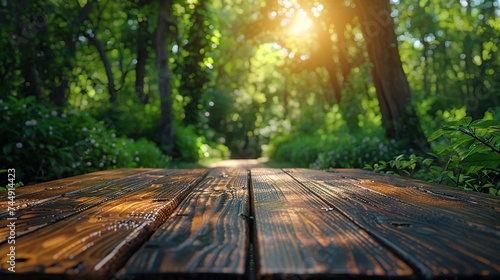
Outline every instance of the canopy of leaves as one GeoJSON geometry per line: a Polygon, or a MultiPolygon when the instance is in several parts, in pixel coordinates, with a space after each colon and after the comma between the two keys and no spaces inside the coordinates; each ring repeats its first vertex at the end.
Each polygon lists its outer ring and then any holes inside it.
{"type": "MultiPolygon", "coordinates": [[[[483,158],[485,147],[472,145],[471,135],[459,130],[452,136],[440,128],[443,123],[470,117],[471,128],[482,129],[491,121],[500,119],[500,60],[498,48],[500,43],[500,2],[496,0],[444,0],[378,1],[390,5],[390,14],[370,12],[365,1],[295,0],[202,0],[170,1],[171,15],[168,24],[167,60],[169,65],[175,149],[169,155],[165,149],[155,156],[160,142],[160,104],[157,62],[157,29],[160,1],[150,0],[115,1],[101,0],[59,1],[0,1],[0,102],[2,136],[0,156],[1,170],[16,165],[25,170],[26,181],[47,179],[91,171],[72,167],[79,162],[83,167],[87,161],[96,169],[114,167],[108,150],[97,152],[68,148],[77,143],[87,143],[89,136],[73,132],[62,125],[69,120],[42,117],[48,112],[82,117],[82,123],[95,119],[103,133],[100,137],[111,146],[110,134],[127,139],[143,139],[149,143],[151,158],[147,163],[126,159],[124,166],[168,166],[180,161],[194,161],[211,157],[253,158],[263,156],[295,162],[307,167],[361,167],[382,161],[389,162],[395,155],[417,153],[401,135],[411,135],[418,128],[430,139],[433,152],[445,151],[439,136],[449,136],[454,139],[446,149],[459,149],[456,160],[471,167],[482,161],[483,166],[495,169],[496,158],[483,158]],[[397,101],[382,99],[374,62],[367,48],[369,32],[395,32],[397,42],[388,47],[397,49],[411,94],[408,106],[401,110],[414,111],[420,120],[417,127],[401,124],[401,134],[387,134],[388,119],[382,114],[384,106],[397,101]],[[23,102],[29,109],[18,118],[13,115],[23,108],[23,102]],[[48,134],[50,126],[61,136],[59,140],[48,134]],[[37,120],[37,129],[26,125],[26,121],[37,120]],[[28,158],[33,153],[45,156],[28,158]]],[[[72,130],[83,128],[75,123],[72,130]]]]}

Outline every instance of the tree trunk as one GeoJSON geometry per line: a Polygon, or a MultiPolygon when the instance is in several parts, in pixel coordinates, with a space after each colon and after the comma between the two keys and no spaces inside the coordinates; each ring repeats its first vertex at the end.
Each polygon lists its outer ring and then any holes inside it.
{"type": "MultiPolygon", "coordinates": [[[[330,33],[328,28],[320,28],[318,32],[319,37],[318,44],[319,50],[312,59],[316,60],[317,65],[324,65],[328,73],[331,86],[334,92],[334,98],[339,105],[341,101],[341,93],[342,87],[337,76],[337,74],[341,68],[333,59],[334,55],[332,47],[332,42],[330,38],[330,33]]],[[[330,105],[334,105],[331,102],[330,105]]]]}
{"type": "Polygon", "coordinates": [[[157,67],[158,71],[161,114],[160,127],[160,146],[168,156],[173,154],[174,135],[173,132],[173,122],[172,105],[170,81],[169,59],[167,51],[168,44],[167,42],[167,38],[169,34],[169,29],[170,11],[172,4],[171,0],[160,0],[160,7],[156,33],[156,37],[157,67]]]}
{"type": "Polygon", "coordinates": [[[41,95],[42,91],[40,83],[39,73],[36,67],[36,61],[35,56],[36,50],[36,46],[28,41],[32,40],[37,34],[37,30],[34,24],[26,19],[26,10],[29,10],[29,2],[25,0],[15,1],[14,19],[16,28],[15,33],[17,44],[12,46],[19,48],[20,56],[20,62],[21,74],[24,79],[23,88],[23,94],[27,96],[34,96],[38,99],[41,95]]]}
{"type": "Polygon", "coordinates": [[[405,74],[403,70],[398,48],[398,44],[394,27],[389,0],[375,0],[367,1],[357,0],[357,5],[361,24],[363,25],[363,33],[369,57],[373,65],[372,74],[382,116],[382,122],[388,137],[400,141],[405,141],[410,147],[419,152],[424,152],[429,150],[429,146],[424,135],[414,108],[411,104],[410,91],[409,85],[405,74]]]}
{"type": "MultiPolygon", "coordinates": [[[[50,98],[55,105],[59,107],[64,106],[67,102],[68,96],[67,94],[69,82],[67,75],[71,73],[74,67],[74,66],[70,59],[66,58],[64,65],[66,67],[61,67],[58,70],[59,84],[55,86],[50,95],[50,98]]],[[[71,32],[64,39],[65,44],[68,53],[68,57],[75,58],[76,56],[76,39],[80,34],[81,27],[86,19],[87,19],[92,9],[93,2],[88,0],[84,7],[81,8],[77,19],[71,26],[71,32]]]]}
{"type": "Polygon", "coordinates": [[[135,86],[137,94],[138,94],[139,100],[142,104],[147,104],[149,100],[145,93],[144,89],[144,85],[145,69],[148,52],[147,51],[147,25],[147,21],[143,21],[139,22],[139,26],[137,34],[137,56],[136,73],[135,86]]]}

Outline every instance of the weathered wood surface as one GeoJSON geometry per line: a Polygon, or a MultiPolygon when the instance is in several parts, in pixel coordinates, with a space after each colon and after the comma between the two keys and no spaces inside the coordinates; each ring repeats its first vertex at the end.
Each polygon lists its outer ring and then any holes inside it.
{"type": "Polygon", "coordinates": [[[182,170],[152,169],[128,169],[98,172],[16,189],[16,274],[7,271],[10,246],[6,241],[9,232],[6,193],[0,193],[0,279],[18,278],[107,279],[113,276],[120,279],[232,279],[236,278],[259,279],[399,278],[422,279],[500,279],[500,198],[359,170],[332,170],[328,172],[303,169],[279,169],[261,168],[241,169],[218,168],[182,170]]]}
{"type": "Polygon", "coordinates": [[[417,269],[417,273],[427,278],[460,276],[469,278],[499,274],[500,268],[500,231],[495,229],[500,221],[500,216],[497,210],[486,206],[482,207],[468,201],[451,199],[452,195],[446,195],[446,189],[442,188],[440,192],[445,193],[438,196],[430,192],[412,193],[412,188],[383,185],[375,181],[363,181],[346,177],[340,177],[321,171],[313,171],[305,170],[287,170],[287,172],[316,194],[337,211],[348,217],[354,223],[358,225],[417,269]],[[471,217],[480,216],[483,223],[478,223],[463,214],[470,211],[471,217]],[[454,212],[452,208],[443,211],[447,207],[457,207],[454,212]],[[478,210],[483,213],[473,214],[478,210]]]}
{"type": "Polygon", "coordinates": [[[0,214],[0,244],[6,242],[9,229],[6,225],[11,221],[7,218],[16,218],[16,236],[22,236],[33,231],[51,224],[104,202],[118,197],[124,194],[145,186],[158,178],[155,175],[163,176],[175,171],[175,170],[147,172],[147,170],[133,170],[136,172],[119,172],[103,176],[87,178],[81,178],[68,184],[62,180],[55,181],[38,185],[30,192],[21,192],[21,196],[16,194],[16,200],[15,215],[11,216],[8,212],[0,214]]]}
{"type": "MultiPolygon", "coordinates": [[[[109,183],[116,179],[122,178],[131,175],[142,173],[151,169],[117,169],[115,170],[103,171],[86,174],[62,179],[38,184],[33,186],[25,187],[16,189],[16,210],[31,207],[46,200],[57,199],[63,194],[90,186],[102,183],[109,183]]],[[[0,192],[0,214],[3,214],[7,212],[7,192],[0,192]]]]}
{"type": "MultiPolygon", "coordinates": [[[[106,278],[112,276],[119,267],[152,233],[155,229],[159,227],[174,210],[178,204],[203,177],[207,170],[182,170],[172,173],[168,170],[156,170],[139,177],[144,183],[132,179],[129,184],[112,184],[108,186],[115,191],[117,199],[104,202],[54,224],[16,239],[17,273],[54,274],[78,275],[87,278],[94,276],[106,278]]],[[[84,199],[89,198],[85,190],[101,191],[96,185],[82,190],[84,199]]],[[[1,267],[6,270],[7,260],[7,255],[0,255],[1,267]]],[[[0,251],[7,252],[10,245],[6,243],[0,245],[0,251]]],[[[77,192],[65,195],[64,198],[75,194],[74,201],[80,198],[77,192]]],[[[60,209],[52,209],[56,214],[60,209]]]]}
{"type": "Polygon", "coordinates": [[[254,169],[251,174],[252,182],[252,194],[254,201],[254,206],[256,241],[255,241],[257,264],[260,268],[259,273],[263,278],[284,278],[294,275],[309,277],[313,277],[333,275],[342,276],[367,276],[372,275],[382,277],[410,277],[413,273],[412,269],[391,252],[385,249],[363,229],[359,227],[337,211],[332,211],[332,205],[327,204],[293,178],[280,170],[272,169],[254,169]]]}
{"type": "Polygon", "coordinates": [[[164,279],[190,278],[190,274],[204,275],[208,277],[212,275],[216,280],[222,274],[232,278],[244,278],[249,238],[246,217],[248,217],[248,171],[240,169],[215,169],[192,191],[169,218],[128,262],[125,267],[125,275],[133,277],[143,277],[149,275],[162,275],[164,279]]]}

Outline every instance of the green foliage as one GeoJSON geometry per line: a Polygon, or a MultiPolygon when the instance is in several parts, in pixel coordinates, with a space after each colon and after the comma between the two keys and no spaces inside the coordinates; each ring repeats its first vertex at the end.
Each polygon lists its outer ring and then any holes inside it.
{"type": "Polygon", "coordinates": [[[229,149],[225,145],[219,144],[207,143],[205,137],[197,135],[195,131],[195,127],[191,125],[186,126],[176,125],[174,128],[175,145],[174,149],[176,158],[181,161],[192,162],[210,158],[215,158],[224,159],[229,158],[229,149]]]}
{"type": "Polygon", "coordinates": [[[293,1],[293,7],[282,1],[173,1],[168,43],[175,137],[173,158],[163,156],[156,145],[160,142],[160,105],[155,49],[159,2],[138,0],[119,2],[97,1],[4,1],[0,7],[0,23],[4,34],[0,38],[0,75],[1,167],[15,166],[24,181],[44,180],[114,167],[165,167],[171,160],[192,162],[209,158],[259,157],[263,146],[277,160],[291,161],[305,167],[361,167],[366,164],[376,170],[489,192],[498,191],[497,131],[491,119],[499,119],[499,85],[498,80],[500,24],[494,13],[499,9],[493,0],[463,1],[391,1],[401,58],[412,92],[412,98],[426,135],[432,134],[441,124],[471,115],[476,120],[491,111],[490,120],[449,123],[431,136],[435,155],[428,157],[414,155],[402,148],[400,143],[381,136],[382,117],[372,74],[373,65],[364,45],[362,27],[348,1],[293,1]],[[313,22],[310,29],[299,27],[301,13],[313,22]],[[335,78],[341,87],[342,101],[336,104],[334,85],[335,78]],[[345,16],[335,17],[338,10],[345,16]]]}
{"type": "Polygon", "coordinates": [[[500,120],[482,119],[474,121],[469,117],[458,120],[446,122],[429,137],[429,141],[437,142],[434,146],[435,152],[430,159],[413,155],[408,156],[400,155],[389,161],[381,161],[375,164],[365,166],[366,169],[392,174],[402,175],[463,188],[500,196],[500,120]]]}
{"type": "Polygon", "coordinates": [[[160,117],[159,100],[154,100],[148,104],[134,103],[127,104],[126,101],[119,105],[105,110],[101,109],[85,110],[94,112],[91,115],[97,119],[104,121],[106,126],[117,131],[117,134],[123,135],[134,139],[145,138],[159,145],[160,139],[159,131],[160,117]]]}
{"type": "MultiPolygon", "coordinates": [[[[25,185],[24,184],[22,181],[18,181],[14,184],[13,185],[11,181],[10,183],[8,178],[6,178],[5,182],[7,182],[5,186],[0,185],[0,191],[6,190],[10,188],[17,188],[25,185]]],[[[8,169],[0,169],[0,174],[6,173],[7,174],[8,169]]],[[[4,182],[3,180],[0,182],[4,182]]]]}
{"type": "Polygon", "coordinates": [[[432,182],[441,182],[443,178],[442,168],[441,168],[432,164],[435,163],[435,159],[427,158],[413,154],[407,155],[401,154],[388,161],[380,161],[377,163],[371,164],[367,164],[363,167],[365,169],[383,173],[426,180],[432,182]]]}
{"type": "Polygon", "coordinates": [[[118,167],[166,167],[169,161],[153,143],[144,139],[134,141],[124,137],[116,137],[116,133],[112,130],[107,130],[102,121],[98,121],[86,114],[77,114],[73,112],[63,112],[52,110],[36,101],[34,97],[19,99],[10,96],[7,100],[2,100],[0,104],[3,119],[0,128],[2,136],[0,143],[2,147],[0,154],[0,160],[3,166],[16,168],[17,177],[27,182],[46,180],[118,167]]]}
{"type": "Polygon", "coordinates": [[[366,164],[390,158],[393,154],[404,151],[397,147],[397,143],[393,140],[389,140],[382,136],[375,133],[368,135],[359,133],[353,134],[346,131],[337,131],[335,134],[325,135],[312,134],[294,135],[278,138],[271,143],[269,151],[270,156],[278,160],[287,161],[299,164],[300,166],[321,169],[333,167],[352,168],[358,168],[362,167],[366,164]]]}

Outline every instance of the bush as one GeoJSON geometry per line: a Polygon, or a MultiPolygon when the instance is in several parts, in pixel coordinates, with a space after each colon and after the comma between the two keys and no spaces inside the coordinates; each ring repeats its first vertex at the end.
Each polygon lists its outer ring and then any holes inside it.
{"type": "Polygon", "coordinates": [[[36,182],[48,180],[106,169],[124,167],[162,167],[167,166],[169,159],[164,157],[154,143],[144,139],[137,141],[116,137],[115,131],[106,129],[103,122],[98,121],[86,114],[77,114],[73,112],[61,112],[49,109],[36,101],[34,97],[19,99],[10,96],[7,100],[0,100],[0,109],[2,113],[2,122],[0,126],[2,137],[0,141],[2,148],[0,155],[0,161],[5,168],[16,168],[17,177],[26,182],[36,182]]]}
{"type": "Polygon", "coordinates": [[[220,144],[207,143],[205,137],[197,135],[195,127],[191,125],[189,126],[176,125],[174,128],[174,146],[175,158],[185,162],[195,162],[203,159],[214,158],[226,159],[229,158],[230,152],[227,146],[220,144]]]}
{"type": "Polygon", "coordinates": [[[381,161],[377,164],[364,166],[364,168],[380,172],[412,177],[432,182],[441,183],[470,190],[496,195],[500,195],[500,139],[500,121],[488,119],[474,121],[467,117],[456,121],[445,122],[442,127],[433,133],[428,140],[433,141],[435,153],[430,154],[428,158],[420,157],[413,155],[408,156],[400,155],[389,161],[381,161]]]}
{"type": "Polygon", "coordinates": [[[310,167],[318,169],[323,169],[332,167],[353,168],[360,168],[369,163],[373,163],[379,160],[391,158],[393,154],[404,151],[397,147],[397,143],[393,140],[389,140],[382,136],[375,133],[368,135],[354,135],[351,133],[338,131],[333,135],[323,135],[315,134],[291,136],[278,138],[270,143],[269,156],[277,160],[293,162],[305,167],[310,167]]]}

